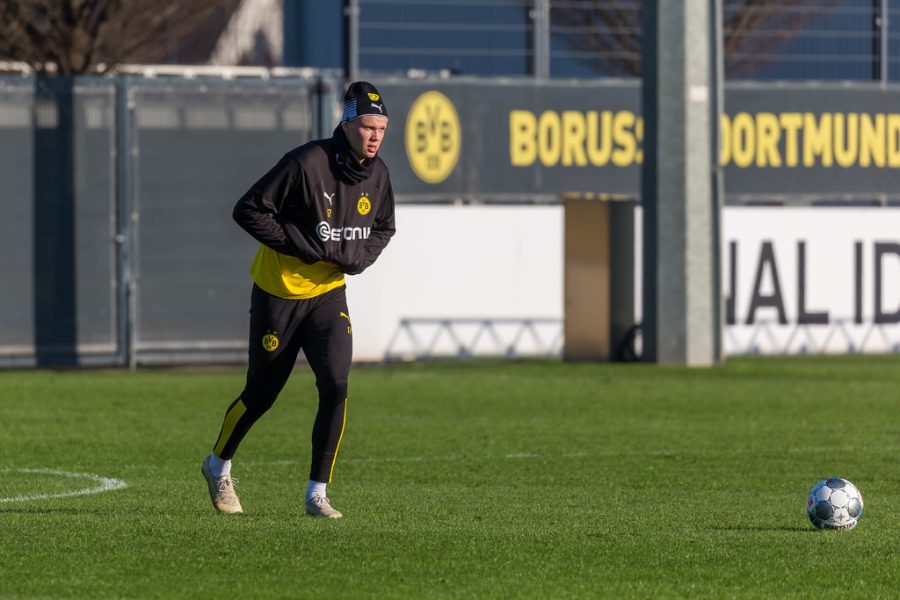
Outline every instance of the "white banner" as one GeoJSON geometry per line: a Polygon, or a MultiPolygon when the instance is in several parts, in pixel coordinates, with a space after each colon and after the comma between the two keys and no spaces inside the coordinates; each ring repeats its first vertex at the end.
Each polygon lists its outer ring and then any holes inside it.
{"type": "Polygon", "coordinates": [[[900,352],[900,210],[883,208],[778,208],[730,207],[725,210],[723,221],[722,278],[726,323],[724,339],[726,354],[770,353],[779,354],[813,353],[900,352]]]}
{"type": "Polygon", "coordinates": [[[474,355],[560,355],[562,346],[563,284],[563,212],[560,206],[504,206],[398,205],[396,211],[397,233],[376,263],[363,274],[348,279],[348,300],[354,331],[354,359],[362,361],[474,355]]]}
{"type": "MultiPolygon", "coordinates": [[[[398,232],[376,264],[361,276],[349,278],[348,293],[354,330],[355,359],[362,361],[433,356],[499,355],[504,356],[559,355],[562,347],[563,291],[563,208],[559,206],[399,206],[396,211],[398,232]]],[[[865,353],[900,352],[900,208],[828,208],[728,207],[723,214],[722,279],[725,317],[724,346],[726,354],[865,353]]],[[[636,316],[640,319],[640,265],[636,274],[636,316]]],[[[640,246],[640,218],[636,218],[637,242],[640,246]]]]}

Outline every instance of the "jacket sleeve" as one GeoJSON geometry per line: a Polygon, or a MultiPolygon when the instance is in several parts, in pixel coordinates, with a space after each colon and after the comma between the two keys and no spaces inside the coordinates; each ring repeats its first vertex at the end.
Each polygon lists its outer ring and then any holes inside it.
{"type": "Polygon", "coordinates": [[[362,254],[359,259],[352,264],[338,266],[347,275],[355,275],[362,272],[374,263],[395,233],[395,204],[391,185],[388,180],[385,202],[380,206],[362,254]]]}
{"type": "Polygon", "coordinates": [[[302,172],[296,161],[286,156],[248,190],[237,202],[233,211],[234,221],[258,241],[279,253],[296,257],[305,263],[311,264],[322,260],[322,250],[305,238],[297,226],[283,218],[282,214],[288,197],[293,193],[303,194],[302,172]]]}

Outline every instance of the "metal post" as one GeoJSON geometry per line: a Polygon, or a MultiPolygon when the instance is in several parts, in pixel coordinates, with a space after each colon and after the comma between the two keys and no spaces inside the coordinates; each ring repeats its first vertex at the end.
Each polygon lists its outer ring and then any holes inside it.
{"type": "Polygon", "coordinates": [[[549,21],[550,11],[549,0],[534,0],[530,14],[532,21],[532,61],[531,66],[533,76],[539,79],[549,78],[550,72],[550,26],[549,21]]]}
{"type": "Polygon", "coordinates": [[[714,208],[712,135],[710,42],[709,38],[710,0],[685,0],[681,2],[645,2],[642,105],[645,122],[644,153],[641,182],[644,211],[644,295],[643,358],[651,362],[709,367],[717,362],[721,294],[717,272],[718,216],[714,208]],[[707,32],[697,37],[696,30],[707,32]]]}
{"type": "Polygon", "coordinates": [[[879,76],[881,84],[887,84],[889,76],[888,72],[889,50],[889,13],[888,0],[881,0],[881,4],[879,24],[880,28],[880,71],[879,76]]]}
{"type": "Polygon", "coordinates": [[[609,253],[610,257],[609,264],[610,356],[613,361],[627,361],[634,360],[636,356],[634,345],[635,311],[634,283],[635,265],[635,224],[634,220],[635,206],[634,201],[610,201],[609,253]]]}
{"type": "Polygon", "coordinates": [[[135,151],[133,139],[133,122],[131,118],[134,102],[130,76],[117,77],[116,86],[116,198],[115,239],[117,250],[116,275],[117,284],[116,303],[116,332],[117,346],[116,355],[120,365],[135,368],[136,360],[134,349],[134,298],[133,177],[135,151]]]}
{"type": "Polygon", "coordinates": [[[642,74],[641,107],[644,126],[643,159],[641,170],[642,244],[642,345],[641,358],[647,362],[657,362],[657,310],[658,306],[657,273],[657,254],[658,186],[656,182],[658,147],[656,132],[658,127],[658,86],[659,8],[656,2],[645,2],[642,11],[642,74]]]}
{"type": "Polygon", "coordinates": [[[77,191],[75,187],[76,141],[75,77],[71,75],[57,76],[38,74],[35,83],[35,125],[32,131],[35,157],[38,162],[33,171],[33,247],[34,341],[38,366],[73,366],[79,363],[76,244],[76,209],[77,191]]]}
{"type": "Polygon", "coordinates": [[[360,53],[359,44],[359,19],[360,11],[359,0],[345,0],[345,9],[344,7],[346,32],[345,37],[346,48],[345,55],[346,64],[345,71],[350,81],[356,81],[359,77],[359,57],[360,53]]]}
{"type": "Polygon", "coordinates": [[[871,35],[872,33],[872,79],[882,84],[886,83],[888,79],[887,69],[888,65],[888,9],[888,0],[872,0],[871,7],[873,13],[871,35]]]}
{"type": "Polygon", "coordinates": [[[724,169],[721,163],[721,116],[724,111],[724,75],[723,0],[710,0],[710,111],[712,183],[711,187],[712,277],[713,285],[711,286],[714,329],[714,361],[718,363],[724,359],[724,351],[722,346],[723,326],[723,304],[721,276],[721,219],[722,209],[725,203],[724,178],[724,169]]]}

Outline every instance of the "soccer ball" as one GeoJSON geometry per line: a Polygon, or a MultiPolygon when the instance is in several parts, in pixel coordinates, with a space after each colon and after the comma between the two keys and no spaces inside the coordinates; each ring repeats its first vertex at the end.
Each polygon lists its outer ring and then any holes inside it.
{"type": "Polygon", "coordinates": [[[864,504],[862,494],[850,481],[842,478],[828,478],[820,481],[815,484],[807,496],[806,505],[807,515],[814,526],[821,529],[849,530],[854,528],[863,514],[864,504]]]}

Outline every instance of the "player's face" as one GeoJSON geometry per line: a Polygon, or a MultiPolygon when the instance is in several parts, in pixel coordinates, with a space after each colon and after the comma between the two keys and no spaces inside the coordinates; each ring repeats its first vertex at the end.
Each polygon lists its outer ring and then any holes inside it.
{"type": "Polygon", "coordinates": [[[386,131],[388,123],[388,117],[376,115],[366,115],[343,124],[344,130],[351,147],[360,161],[373,158],[377,154],[386,131]]]}

